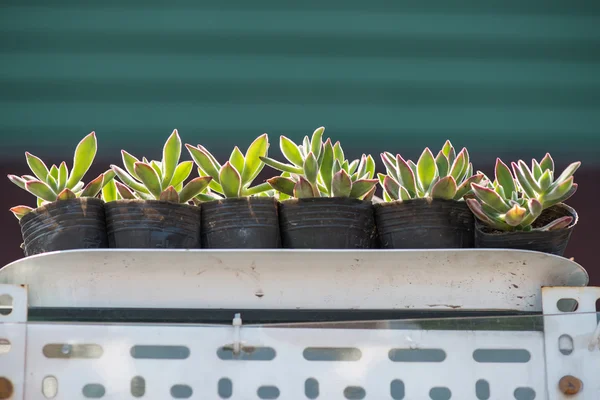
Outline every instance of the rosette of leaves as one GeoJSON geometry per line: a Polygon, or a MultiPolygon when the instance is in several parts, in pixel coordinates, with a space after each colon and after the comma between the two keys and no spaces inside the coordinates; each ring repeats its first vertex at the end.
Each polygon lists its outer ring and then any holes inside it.
{"type": "MultiPolygon", "coordinates": [[[[95,132],[91,132],[78,143],[74,156],[73,167],[70,172],[65,161],[58,166],[53,164],[49,169],[41,159],[28,152],[25,152],[27,163],[34,175],[24,175],[20,177],[15,175],[7,175],[10,181],[37,197],[37,207],[41,206],[54,201],[73,199],[80,197],[95,197],[106,184],[113,180],[114,174],[110,170],[94,179],[86,185],[81,180],[87,172],[92,164],[97,150],[97,141],[95,132]]],[[[9,209],[19,220],[34,209],[29,206],[20,205],[9,209]]]]}
{"type": "Polygon", "coordinates": [[[378,174],[379,182],[383,189],[384,201],[408,200],[420,198],[455,200],[460,200],[471,192],[471,184],[480,182],[485,178],[484,174],[479,172],[473,176],[473,169],[467,149],[463,148],[457,155],[450,141],[446,141],[442,149],[435,157],[429,148],[425,149],[416,163],[410,160],[405,160],[399,154],[394,157],[390,152],[381,153],[381,158],[385,166],[387,174],[378,174]]]}
{"type": "Polygon", "coordinates": [[[568,227],[573,221],[573,217],[569,216],[560,217],[544,226],[537,228],[531,227],[535,220],[541,215],[543,210],[566,200],[574,194],[577,188],[573,175],[582,163],[576,162],[571,164],[562,172],[558,178],[554,179],[554,163],[549,153],[539,162],[533,158],[531,168],[522,160],[511,163],[512,170],[498,158],[495,167],[495,180],[486,185],[472,184],[474,198],[466,200],[469,207],[477,218],[494,229],[504,231],[526,231],[537,230],[546,231],[562,229],[568,227]]]}
{"type": "Polygon", "coordinates": [[[270,184],[266,183],[259,184],[251,187],[254,180],[264,168],[264,163],[260,158],[267,155],[269,144],[267,134],[263,134],[254,140],[248,148],[245,156],[237,146],[233,149],[228,161],[221,165],[213,155],[202,145],[194,146],[186,143],[186,147],[197,166],[200,176],[208,176],[212,178],[206,190],[195,197],[199,201],[208,201],[225,198],[245,197],[258,195],[262,195],[271,190],[270,184]]]}
{"type": "Polygon", "coordinates": [[[158,200],[184,204],[190,201],[207,187],[212,177],[196,177],[184,185],[184,181],[189,177],[193,167],[193,161],[179,162],[182,144],[178,133],[175,129],[164,145],[162,161],[149,161],[145,158],[141,160],[122,149],[122,157],[125,170],[115,165],[110,166],[121,182],[115,181],[113,185],[107,187],[103,192],[103,196],[106,202],[121,199],[130,200],[134,199],[151,200],[158,200]]]}
{"type": "Polygon", "coordinates": [[[311,138],[305,136],[302,145],[297,145],[291,140],[284,136],[280,136],[280,149],[289,164],[283,163],[267,157],[261,158],[265,163],[273,168],[283,172],[281,176],[272,178],[266,181],[279,193],[279,199],[284,200],[291,197],[300,198],[323,197],[346,197],[367,200],[371,200],[376,190],[377,179],[373,179],[375,172],[375,164],[372,157],[363,154],[360,160],[349,161],[345,158],[343,150],[339,141],[333,144],[329,138],[323,143],[324,128],[320,127],[314,131],[311,138]]]}

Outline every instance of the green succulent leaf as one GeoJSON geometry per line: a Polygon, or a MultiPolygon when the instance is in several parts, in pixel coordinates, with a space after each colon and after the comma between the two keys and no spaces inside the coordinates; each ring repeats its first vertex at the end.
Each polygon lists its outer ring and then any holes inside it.
{"type": "Polygon", "coordinates": [[[273,159],[266,157],[260,157],[260,160],[264,162],[267,165],[275,169],[283,172],[287,172],[295,174],[301,174],[305,171],[302,168],[296,167],[292,165],[282,163],[273,159]]]}
{"type": "Polygon", "coordinates": [[[171,185],[175,187],[175,188],[184,182],[189,176],[193,168],[194,163],[191,161],[184,161],[177,166],[174,173],[171,181],[171,185]]]}
{"type": "Polygon", "coordinates": [[[263,134],[254,140],[249,147],[245,155],[245,162],[243,170],[241,174],[241,181],[242,185],[246,186],[250,184],[264,166],[262,158],[266,157],[269,145],[267,134],[263,134]]]}
{"type": "Polygon", "coordinates": [[[399,193],[400,197],[400,200],[404,201],[407,200],[411,200],[412,197],[406,189],[405,187],[401,186],[400,189],[399,193]]]}
{"type": "Polygon", "coordinates": [[[333,197],[349,197],[352,189],[352,182],[349,175],[343,169],[333,175],[332,182],[332,193],[333,197]]]}
{"type": "Polygon", "coordinates": [[[561,203],[565,201],[571,197],[576,191],[578,186],[576,183],[573,183],[570,190],[562,196],[555,199],[550,200],[546,199],[543,201],[544,208],[548,208],[556,204],[561,203]]]}
{"type": "Polygon", "coordinates": [[[442,178],[437,182],[433,186],[431,192],[431,197],[434,198],[445,199],[450,200],[454,198],[456,194],[457,190],[457,185],[455,180],[453,176],[446,176],[442,178]]]}
{"type": "Polygon", "coordinates": [[[552,183],[552,174],[550,170],[545,170],[539,179],[539,185],[541,189],[542,193],[549,189],[552,183]]]}
{"type": "Polygon", "coordinates": [[[527,210],[519,205],[515,204],[510,210],[506,212],[504,219],[507,224],[513,227],[520,225],[525,217],[527,210]]]}
{"type": "Polygon", "coordinates": [[[447,158],[441,150],[436,157],[435,160],[438,171],[440,177],[444,177],[448,175],[449,169],[449,163],[447,158]]]}
{"type": "Polygon", "coordinates": [[[49,171],[47,167],[43,161],[39,158],[28,152],[25,152],[26,160],[29,167],[34,174],[40,181],[45,182],[47,179],[48,174],[49,176],[49,171]]]}
{"type": "Polygon", "coordinates": [[[341,170],[342,170],[342,167],[340,162],[336,159],[335,158],[334,164],[332,169],[332,173],[335,174],[341,170]]]}
{"type": "Polygon", "coordinates": [[[369,154],[367,157],[367,164],[366,162],[367,167],[366,168],[368,179],[372,179],[375,175],[376,167],[375,162],[372,156],[369,154]]]}
{"type": "Polygon", "coordinates": [[[293,193],[295,198],[309,198],[314,197],[314,193],[313,186],[304,177],[300,176],[294,187],[293,193]]]}
{"type": "Polygon", "coordinates": [[[459,200],[472,191],[471,186],[472,182],[478,184],[483,181],[485,176],[483,174],[479,173],[468,178],[458,187],[455,195],[453,200],[459,200]]]}
{"type": "Polygon", "coordinates": [[[524,161],[520,160],[518,162],[519,169],[522,171],[524,177],[527,181],[527,182],[533,189],[536,193],[542,192],[538,182],[534,179],[533,175],[528,166],[524,161]]]}
{"type": "Polygon", "coordinates": [[[510,207],[499,194],[498,194],[493,190],[483,186],[476,184],[471,184],[473,192],[478,199],[491,207],[495,210],[502,213],[509,211],[510,207]]]}
{"type": "Polygon", "coordinates": [[[348,160],[344,160],[344,161],[341,166],[341,170],[342,169],[348,173],[349,165],[349,164],[348,160]]]}
{"type": "Polygon", "coordinates": [[[198,177],[189,181],[182,189],[179,193],[179,203],[187,203],[207,188],[209,184],[213,177],[198,177]]]}
{"type": "Polygon", "coordinates": [[[68,200],[75,199],[77,198],[76,194],[69,189],[68,188],[64,188],[57,196],[57,200],[68,200]]]}
{"type": "Polygon", "coordinates": [[[32,211],[33,211],[33,208],[27,206],[19,205],[21,206],[17,206],[10,208],[10,210],[15,216],[18,220],[19,220],[32,211]]]}
{"type": "MultiPolygon", "coordinates": [[[[146,164],[142,162],[138,162],[134,164],[134,169],[137,174],[147,190],[157,199],[159,198],[162,192],[162,188],[160,178],[156,172],[151,165],[146,164]]],[[[132,187],[135,191],[135,187],[132,187]]]]}
{"type": "Polygon", "coordinates": [[[213,158],[208,151],[186,144],[186,147],[195,163],[201,168],[203,172],[212,177],[215,182],[219,184],[219,171],[216,165],[211,158],[213,158]]]}
{"type": "Polygon", "coordinates": [[[49,175],[53,177],[57,182],[58,180],[58,175],[59,171],[57,166],[54,163],[49,170],[49,175]]]}
{"type": "Polygon", "coordinates": [[[566,180],[559,184],[555,186],[547,193],[543,197],[543,202],[547,201],[551,201],[556,199],[561,198],[570,191],[574,183],[574,177],[572,176],[566,180]]]}
{"type": "Polygon", "coordinates": [[[397,155],[396,160],[400,177],[399,181],[400,185],[404,187],[408,192],[411,197],[415,197],[417,193],[416,178],[413,170],[405,160],[399,155],[397,155]]]}
{"type": "Polygon", "coordinates": [[[514,162],[512,162],[511,165],[516,178],[521,188],[526,195],[531,198],[536,198],[537,194],[534,188],[530,185],[528,180],[525,174],[518,165],[514,162]]]}
{"type": "Polygon", "coordinates": [[[375,191],[376,193],[377,186],[375,185],[364,195],[360,198],[365,201],[372,201],[374,197],[375,191]]]}
{"type": "Polygon", "coordinates": [[[445,144],[443,146],[441,151],[444,156],[448,159],[450,158],[451,152],[453,149],[453,147],[450,141],[451,140],[446,140],[445,144]]]}
{"type": "Polygon", "coordinates": [[[304,174],[306,178],[312,185],[316,184],[319,171],[317,160],[315,156],[311,150],[308,154],[304,162],[304,174]]]}
{"type": "Polygon", "coordinates": [[[137,199],[136,198],[135,194],[126,186],[120,182],[116,181],[115,180],[115,184],[118,192],[122,199],[129,200],[137,199]]]}
{"type": "Polygon", "coordinates": [[[239,172],[243,171],[245,161],[243,153],[240,150],[238,146],[235,146],[230,156],[229,161],[232,166],[239,172]]]}
{"type": "Polygon", "coordinates": [[[116,201],[118,199],[117,192],[116,181],[113,179],[106,183],[102,189],[102,199],[106,202],[116,201]]]}
{"type": "Polygon", "coordinates": [[[95,132],[92,132],[82,139],[77,146],[74,155],[73,167],[67,182],[66,187],[71,188],[72,189],[83,177],[89,169],[95,157],[97,149],[97,142],[95,132]]]}
{"type": "Polygon", "coordinates": [[[354,160],[348,164],[348,174],[351,175],[357,173],[358,165],[359,167],[359,160],[354,160]]]}
{"type": "Polygon", "coordinates": [[[544,171],[542,171],[542,169],[540,165],[537,160],[533,159],[532,160],[532,168],[531,170],[533,174],[534,179],[537,181],[539,181],[544,171]]]}
{"type": "Polygon", "coordinates": [[[475,216],[483,222],[491,227],[499,230],[508,231],[513,229],[512,227],[500,220],[489,215],[484,210],[481,203],[474,199],[465,199],[466,203],[475,216]]]}
{"type": "Polygon", "coordinates": [[[180,197],[176,190],[173,186],[169,186],[164,191],[163,190],[158,198],[158,199],[162,201],[176,203],[180,203],[180,197]]]}
{"type": "Polygon", "coordinates": [[[161,186],[165,187],[170,184],[179,161],[181,154],[181,149],[182,143],[176,128],[169,137],[166,142],[163,149],[163,156],[161,164],[162,169],[161,180],[161,186]]]}
{"type": "Polygon", "coordinates": [[[323,127],[318,127],[313,133],[311,141],[311,146],[310,151],[316,156],[314,157],[318,159],[320,155],[323,143],[322,140],[323,135],[325,128],[323,127]]]}
{"type": "MultiPolygon", "coordinates": [[[[159,177],[159,179],[162,175],[162,169],[161,162],[160,162],[153,160],[152,160],[149,165],[152,167],[159,177]]],[[[161,187],[163,186],[161,183],[161,187]]]]}
{"type": "MultiPolygon", "coordinates": [[[[387,153],[381,153],[380,155],[382,162],[383,162],[386,169],[387,174],[393,178],[398,182],[402,181],[401,180],[400,178],[396,160],[389,154],[387,153]]],[[[400,157],[400,155],[397,156],[400,157]]]]}
{"type": "Polygon", "coordinates": [[[417,163],[417,168],[419,181],[424,191],[428,191],[431,184],[437,175],[437,171],[436,166],[435,159],[428,147],[423,152],[419,159],[417,163]]]}
{"type": "Polygon", "coordinates": [[[553,175],[554,169],[554,162],[550,154],[546,153],[544,157],[540,162],[540,166],[542,170],[542,171],[549,170],[553,175]]]}
{"type": "Polygon", "coordinates": [[[135,163],[141,161],[137,159],[137,158],[126,151],[125,150],[121,150],[123,164],[125,168],[125,169],[130,175],[136,179],[139,179],[134,170],[134,165],[135,163]]]}
{"type": "Polygon", "coordinates": [[[556,184],[560,185],[561,184],[572,176],[577,170],[581,165],[581,162],[575,162],[567,166],[567,167],[556,180],[556,184]]]}
{"type": "Polygon", "coordinates": [[[351,183],[351,189],[349,197],[357,199],[365,195],[373,189],[376,185],[378,181],[377,179],[360,179],[351,183]]]}
{"type": "Polygon", "coordinates": [[[381,185],[383,189],[388,195],[392,200],[396,200],[400,199],[400,187],[399,183],[394,180],[391,176],[384,176],[383,181],[381,185]]]}
{"type": "Polygon", "coordinates": [[[239,197],[242,185],[242,180],[240,175],[236,169],[227,161],[222,167],[219,176],[221,186],[222,186],[225,197],[230,198],[239,197]]]}
{"type": "Polygon", "coordinates": [[[41,181],[28,181],[25,185],[25,189],[29,192],[37,197],[49,202],[55,201],[58,195],[45,183],[41,181]]]}
{"type": "Polygon", "coordinates": [[[66,164],[67,163],[63,161],[60,165],[59,167],[58,174],[58,178],[57,183],[58,181],[58,187],[59,191],[62,191],[66,186],[68,178],[68,169],[66,164]]]}
{"type": "Polygon", "coordinates": [[[326,189],[326,192],[329,196],[331,193],[331,185],[333,174],[334,155],[332,143],[329,137],[324,144],[323,151],[323,156],[320,168],[320,175],[324,185],[326,189]]]}
{"type": "Polygon", "coordinates": [[[333,149],[334,151],[334,157],[342,166],[345,160],[345,159],[343,150],[339,141],[337,141],[334,145],[333,149]]]}
{"type": "Polygon", "coordinates": [[[291,140],[285,136],[281,135],[280,138],[280,149],[282,153],[288,161],[295,165],[295,166],[302,167],[304,163],[303,156],[300,151],[299,147],[291,140]]]}
{"type": "Polygon", "coordinates": [[[512,196],[512,193],[516,191],[514,179],[512,174],[508,166],[499,158],[497,158],[495,168],[495,179],[503,189],[505,194],[512,196]]]}
{"type": "Polygon", "coordinates": [[[104,175],[100,173],[100,175],[88,183],[84,188],[81,194],[80,193],[80,197],[95,197],[101,191],[103,184],[104,179],[104,175]]]}
{"type": "Polygon", "coordinates": [[[454,177],[455,181],[461,181],[467,169],[468,164],[467,157],[466,149],[462,149],[459,153],[455,159],[450,169],[449,174],[454,177]]]}
{"type": "Polygon", "coordinates": [[[305,137],[303,138],[303,142],[302,146],[299,146],[300,149],[303,156],[304,157],[310,152],[311,146],[310,139],[307,134],[305,137]]]}
{"type": "Polygon", "coordinates": [[[274,177],[267,180],[267,181],[272,188],[277,191],[293,197],[294,193],[295,182],[289,178],[283,177],[274,177]]]}
{"type": "MultiPolygon", "coordinates": [[[[272,189],[270,185],[266,182],[254,186],[246,189],[242,189],[242,196],[246,197],[248,196],[261,195],[261,196],[272,189]]],[[[266,195],[266,197],[271,197],[267,195],[266,195]]]]}
{"type": "Polygon", "coordinates": [[[8,174],[7,176],[10,181],[22,189],[25,189],[26,180],[15,175],[8,174]]]}

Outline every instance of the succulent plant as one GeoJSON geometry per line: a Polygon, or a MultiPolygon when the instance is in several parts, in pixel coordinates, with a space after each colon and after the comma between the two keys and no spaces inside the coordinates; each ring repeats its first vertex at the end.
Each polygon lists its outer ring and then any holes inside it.
{"type": "Polygon", "coordinates": [[[260,158],[267,155],[269,144],[267,134],[263,134],[253,141],[244,155],[237,146],[233,150],[228,161],[221,165],[211,153],[202,145],[194,146],[186,143],[186,147],[197,166],[201,176],[208,176],[212,179],[205,193],[200,193],[196,198],[200,201],[208,201],[223,198],[245,197],[263,194],[271,189],[270,184],[264,183],[250,187],[254,180],[264,168],[264,163],[260,158]]]}
{"type": "Polygon", "coordinates": [[[299,198],[322,197],[347,197],[367,200],[371,200],[376,189],[377,180],[373,178],[375,171],[375,164],[372,157],[363,154],[360,160],[349,161],[344,157],[344,153],[339,141],[333,144],[329,138],[323,143],[324,128],[320,127],[313,132],[311,140],[306,135],[302,145],[297,145],[291,140],[284,136],[280,136],[280,148],[284,156],[291,164],[282,163],[273,159],[266,157],[261,158],[266,164],[284,173],[280,176],[266,180],[279,194],[280,201],[291,197],[299,198]]]}
{"type": "MultiPolygon", "coordinates": [[[[59,166],[53,165],[49,169],[41,159],[28,152],[25,153],[27,162],[34,176],[24,175],[20,177],[13,175],[7,175],[10,181],[37,197],[37,207],[55,201],[73,199],[80,197],[95,197],[107,183],[113,180],[114,174],[110,170],[94,179],[86,185],[81,180],[87,172],[92,164],[97,150],[97,141],[95,132],[91,132],[80,141],[75,150],[73,165],[73,169],[69,172],[66,162],[62,162],[59,166]]],[[[21,205],[10,209],[19,220],[34,209],[30,207],[21,205]]]]}
{"type": "Polygon", "coordinates": [[[446,141],[442,149],[435,158],[429,147],[424,150],[416,164],[412,160],[405,161],[399,153],[395,158],[390,152],[381,153],[381,158],[386,168],[387,175],[378,174],[380,184],[383,188],[384,201],[409,200],[419,198],[432,198],[437,199],[460,200],[471,191],[471,183],[480,183],[486,176],[482,173],[473,174],[473,168],[466,148],[463,148],[457,155],[450,141],[446,141]]]}
{"type": "Polygon", "coordinates": [[[111,169],[121,181],[107,187],[103,192],[103,196],[106,202],[121,199],[161,200],[176,203],[187,203],[207,187],[212,179],[211,177],[196,177],[184,185],[184,181],[189,177],[193,167],[193,161],[179,162],[182,144],[178,133],[175,129],[164,145],[162,161],[149,161],[145,158],[141,160],[122,149],[122,157],[125,170],[115,165],[111,165],[111,169]]]}
{"type": "Polygon", "coordinates": [[[534,229],[532,225],[545,209],[566,200],[574,194],[577,188],[573,175],[582,163],[576,162],[569,165],[555,181],[554,176],[554,163],[549,153],[544,158],[539,162],[533,158],[531,168],[522,160],[512,163],[512,173],[507,165],[498,158],[495,167],[495,180],[486,185],[472,184],[474,198],[466,200],[469,207],[477,218],[494,229],[505,231],[529,231],[533,229],[545,231],[561,229],[570,225],[574,218],[570,216],[560,217],[544,226],[534,229]]]}

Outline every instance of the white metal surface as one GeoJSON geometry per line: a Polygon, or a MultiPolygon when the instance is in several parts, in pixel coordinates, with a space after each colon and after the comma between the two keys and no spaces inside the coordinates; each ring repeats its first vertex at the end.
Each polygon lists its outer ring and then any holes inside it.
{"type": "Polygon", "coordinates": [[[547,287],[542,289],[544,314],[554,314],[544,319],[545,341],[546,345],[545,352],[547,363],[547,375],[549,400],[566,399],[600,399],[600,349],[597,344],[595,335],[600,325],[596,312],[596,305],[600,297],[600,287],[573,288],[565,287],[547,287]],[[583,382],[583,387],[578,395],[565,396],[559,389],[558,383],[563,376],[573,376],[583,382]],[[576,312],[561,312],[557,305],[559,301],[566,299],[575,299],[578,304],[576,312]],[[560,341],[567,344],[567,349],[561,349],[558,345],[560,341]],[[568,343],[573,343],[569,348],[568,343]]]}
{"type": "Polygon", "coordinates": [[[51,253],[19,260],[0,270],[0,283],[29,284],[30,307],[126,307],[278,309],[474,309],[499,309],[541,312],[541,286],[586,286],[589,276],[579,264],[564,258],[536,252],[509,250],[392,250],[386,251],[306,250],[83,250],[51,253]]]}
{"type": "Polygon", "coordinates": [[[26,331],[27,309],[27,288],[23,286],[9,285],[4,285],[0,284],[0,296],[10,296],[12,300],[12,310],[8,315],[0,314],[0,392],[10,389],[12,390],[14,399],[24,399],[25,365],[26,341],[27,334],[26,331]]]}

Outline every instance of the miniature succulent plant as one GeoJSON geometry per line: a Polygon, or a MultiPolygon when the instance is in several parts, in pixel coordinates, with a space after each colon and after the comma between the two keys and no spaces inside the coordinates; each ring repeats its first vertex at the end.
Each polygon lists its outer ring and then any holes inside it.
{"type": "MultiPolygon", "coordinates": [[[[95,197],[107,183],[113,180],[114,174],[110,170],[94,179],[86,185],[81,180],[87,172],[92,164],[97,150],[97,141],[95,133],[91,132],[80,141],[75,151],[72,171],[69,172],[66,162],[62,162],[59,166],[53,165],[49,169],[41,159],[28,152],[25,153],[27,162],[34,176],[30,175],[24,175],[20,177],[13,175],[7,175],[10,181],[37,197],[37,207],[55,201],[74,199],[80,197],[95,197]]],[[[19,220],[34,209],[30,207],[20,205],[10,209],[19,220]]]]}
{"type": "Polygon", "coordinates": [[[504,231],[529,231],[533,229],[545,231],[562,229],[570,225],[573,221],[573,217],[569,216],[560,217],[544,226],[537,228],[533,228],[532,224],[541,215],[542,211],[571,197],[577,189],[577,184],[573,182],[573,175],[582,163],[576,162],[569,165],[555,181],[554,176],[554,163],[549,153],[539,162],[533,158],[531,168],[522,160],[511,163],[512,172],[506,164],[497,158],[495,169],[495,180],[486,185],[472,184],[474,198],[466,200],[469,207],[477,218],[494,229],[504,231]]]}
{"type": "Polygon", "coordinates": [[[431,198],[436,199],[459,200],[471,192],[471,183],[480,183],[486,175],[479,173],[473,175],[473,168],[466,148],[463,148],[457,155],[450,141],[446,141],[442,149],[435,158],[429,147],[424,150],[416,164],[412,160],[405,161],[399,153],[395,158],[390,152],[381,153],[381,158],[386,168],[387,175],[378,174],[380,184],[383,188],[384,201],[408,200],[420,198],[431,198]]]}
{"type": "Polygon", "coordinates": [[[266,164],[284,173],[280,176],[272,178],[266,181],[277,191],[280,200],[286,199],[290,197],[300,198],[321,197],[347,197],[366,200],[371,200],[376,189],[377,179],[373,179],[375,171],[375,164],[372,157],[363,154],[360,160],[349,161],[344,157],[344,153],[339,141],[333,144],[329,138],[323,143],[324,128],[320,127],[314,131],[311,138],[305,136],[302,145],[297,145],[291,140],[284,136],[280,136],[280,148],[284,156],[291,164],[282,163],[273,159],[266,157],[261,158],[266,164]]]}
{"type": "Polygon", "coordinates": [[[201,176],[208,176],[212,179],[205,193],[201,193],[195,198],[200,201],[207,201],[224,198],[246,197],[262,194],[272,189],[268,183],[264,183],[249,187],[265,166],[261,158],[267,155],[269,144],[267,134],[263,134],[253,141],[244,155],[237,146],[233,150],[228,161],[221,165],[211,153],[202,145],[194,146],[186,143],[186,147],[197,166],[201,176]]]}
{"type": "Polygon", "coordinates": [[[212,179],[211,177],[196,177],[184,185],[184,181],[189,177],[193,167],[193,161],[179,162],[182,144],[178,133],[175,129],[164,145],[162,161],[149,161],[145,158],[141,160],[122,149],[122,157],[125,170],[115,165],[110,166],[121,182],[115,182],[113,186],[108,186],[103,192],[104,201],[112,201],[122,199],[161,200],[176,203],[186,203],[190,201],[207,187],[212,179]]]}

